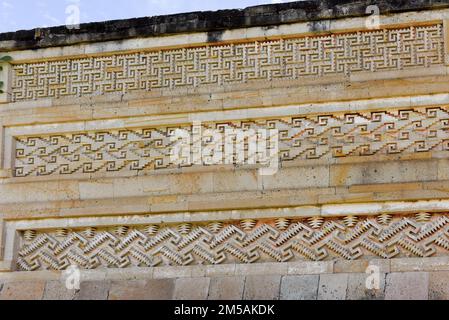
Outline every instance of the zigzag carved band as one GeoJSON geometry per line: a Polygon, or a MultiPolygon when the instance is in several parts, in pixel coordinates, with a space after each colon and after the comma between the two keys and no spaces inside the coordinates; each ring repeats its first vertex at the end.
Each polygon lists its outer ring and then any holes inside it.
{"type": "Polygon", "coordinates": [[[27,230],[23,232],[17,265],[20,270],[29,271],[45,269],[62,270],[72,265],[77,265],[83,269],[108,268],[146,267],[169,265],[181,266],[192,265],[211,265],[235,263],[282,262],[308,260],[317,261],[333,259],[351,260],[377,257],[388,259],[399,257],[424,257],[449,255],[449,213],[421,214],[402,216],[384,214],[376,217],[362,217],[291,219],[280,218],[271,220],[218,221],[207,223],[187,223],[167,225],[118,226],[101,228],[67,229],[40,231],[27,230]]]}
{"type": "MultiPolygon", "coordinates": [[[[201,143],[205,146],[212,146],[218,150],[224,150],[226,129],[257,130],[278,129],[279,162],[296,160],[325,159],[354,156],[391,155],[433,151],[449,151],[449,106],[435,107],[376,111],[327,114],[242,121],[228,121],[203,124],[203,130],[211,129],[221,133],[221,139],[214,140],[203,137],[201,143]]],[[[15,177],[59,175],[69,175],[75,173],[89,174],[97,172],[140,171],[178,168],[184,166],[173,162],[171,155],[173,151],[173,143],[170,138],[176,127],[167,127],[132,129],[120,129],[22,137],[16,137],[15,177]]],[[[179,128],[193,136],[193,126],[186,125],[179,128]]],[[[245,153],[245,160],[251,155],[245,153]]],[[[234,159],[238,158],[234,151],[234,159]]]]}

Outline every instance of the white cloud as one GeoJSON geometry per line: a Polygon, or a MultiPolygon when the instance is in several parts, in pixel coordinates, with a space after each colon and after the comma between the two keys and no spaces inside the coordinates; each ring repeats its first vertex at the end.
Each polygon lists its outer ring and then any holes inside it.
{"type": "Polygon", "coordinates": [[[6,9],[10,9],[14,7],[12,4],[6,1],[2,1],[1,3],[3,8],[6,9]]]}

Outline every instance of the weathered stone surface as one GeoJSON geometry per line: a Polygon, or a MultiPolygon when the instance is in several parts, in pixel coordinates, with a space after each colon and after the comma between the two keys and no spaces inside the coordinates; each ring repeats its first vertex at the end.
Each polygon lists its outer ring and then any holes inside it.
{"type": "Polygon", "coordinates": [[[43,299],[46,282],[44,281],[24,281],[22,282],[11,282],[3,284],[3,288],[0,293],[0,300],[39,300],[43,299]]]}
{"type": "MultiPolygon", "coordinates": [[[[225,29],[275,25],[286,23],[358,16],[365,16],[367,6],[372,3],[368,1],[353,2],[352,0],[338,1],[333,0],[319,1],[314,1],[302,1],[252,7],[242,10],[222,10],[214,12],[199,12],[104,22],[83,24],[76,31],[72,31],[65,27],[56,27],[0,34],[0,49],[4,51],[13,49],[18,50],[77,44],[83,42],[104,41],[140,37],[157,36],[180,33],[193,32],[208,32],[208,41],[213,42],[219,41],[225,29]]],[[[381,14],[393,12],[425,9],[435,7],[440,8],[448,5],[443,1],[420,0],[406,3],[402,2],[397,3],[384,0],[378,0],[375,4],[379,6],[381,14]]],[[[313,23],[310,31],[316,31],[323,27],[319,24],[313,23]]]]}
{"type": "Polygon", "coordinates": [[[208,296],[210,282],[210,278],[181,278],[177,279],[175,283],[174,300],[206,300],[208,296]]]}
{"type": "Polygon", "coordinates": [[[81,290],[66,290],[64,282],[52,280],[52,276],[41,273],[38,281],[19,279],[0,282],[0,300],[112,300],[158,300],[163,299],[190,300],[221,299],[240,300],[314,300],[318,299],[329,300],[378,300],[419,299],[444,300],[449,299],[449,291],[447,283],[449,282],[449,271],[436,271],[432,272],[410,272],[379,273],[379,289],[367,287],[367,279],[369,275],[365,273],[331,274],[293,276],[278,275],[234,276],[203,278],[158,279],[152,280],[88,281],[81,282],[81,290]]]}
{"type": "Polygon", "coordinates": [[[346,298],[346,294],[348,285],[348,274],[322,274],[319,279],[318,300],[343,300],[346,298]]]}
{"type": "Polygon", "coordinates": [[[73,300],[77,298],[78,292],[77,290],[68,290],[64,282],[58,281],[48,281],[46,284],[44,293],[43,298],[43,300],[73,300]]]}
{"type": "Polygon", "coordinates": [[[318,295],[318,291],[319,275],[305,275],[303,276],[286,276],[282,277],[281,286],[281,292],[280,296],[281,300],[316,300],[318,295]]]}
{"type": "Polygon", "coordinates": [[[80,291],[77,300],[108,300],[109,291],[111,286],[111,281],[83,281],[80,285],[80,291]]]}
{"type": "Polygon", "coordinates": [[[438,161],[425,161],[382,162],[375,162],[333,166],[330,171],[330,186],[346,186],[380,183],[394,183],[424,181],[432,181],[437,180],[438,170],[438,161]]]}
{"type": "Polygon", "coordinates": [[[449,272],[445,271],[446,272],[433,272],[429,273],[429,300],[449,300],[449,272]]]}
{"type": "Polygon", "coordinates": [[[376,279],[373,286],[373,282],[369,282],[367,287],[367,280],[370,275],[365,273],[355,273],[349,274],[347,291],[346,300],[383,300],[385,296],[385,283],[386,273],[380,273],[376,279]],[[377,288],[377,283],[379,285],[377,288]]]}
{"type": "Polygon", "coordinates": [[[386,278],[385,297],[386,300],[427,300],[429,295],[429,274],[424,272],[408,272],[404,273],[394,273],[388,274],[386,278]]]}
{"type": "Polygon", "coordinates": [[[210,285],[208,299],[211,300],[242,300],[243,293],[245,286],[245,277],[239,276],[241,277],[234,277],[212,278],[210,281],[210,285]]]}
{"type": "Polygon", "coordinates": [[[393,259],[391,262],[391,272],[414,272],[423,271],[423,272],[427,271],[431,272],[432,271],[449,271],[449,256],[443,256],[441,257],[434,257],[426,259],[418,258],[405,258],[393,259]]]}
{"type": "Polygon", "coordinates": [[[61,27],[0,34],[0,50],[13,57],[13,63],[2,63],[0,112],[0,299],[117,300],[142,299],[303,299],[449,299],[449,252],[442,243],[449,220],[448,102],[449,59],[441,54],[449,52],[449,4],[445,1],[417,0],[409,3],[378,0],[383,27],[372,31],[365,26],[366,6],[373,1],[315,0],[215,12],[203,12],[86,24],[76,31],[61,27]],[[208,127],[279,128],[282,155],[277,174],[262,176],[257,164],[181,165],[169,161],[170,132],[198,120],[208,127]],[[76,252],[84,269],[80,291],[67,290],[59,280],[68,254],[76,252]],[[379,266],[379,289],[369,289],[366,285],[370,265],[379,266]],[[371,52],[386,52],[399,43],[412,49],[391,53],[373,61],[371,52]],[[326,59],[315,63],[309,60],[322,51],[326,59]],[[277,52],[275,59],[266,64],[266,52],[277,52]],[[388,43],[368,35],[383,34],[388,43]],[[363,70],[349,62],[355,56],[363,70]],[[385,259],[394,246],[395,259],[385,259]],[[297,46],[316,43],[305,51],[297,46]],[[179,59],[179,49],[187,59],[179,59]]]}
{"type": "Polygon", "coordinates": [[[306,262],[295,262],[289,263],[288,268],[288,275],[301,275],[329,273],[334,273],[334,261],[330,261],[314,262],[308,261],[306,262]]]}
{"type": "Polygon", "coordinates": [[[271,276],[268,275],[264,276],[247,276],[245,281],[244,298],[246,300],[279,300],[280,296],[281,276],[273,275],[271,276]]]}
{"type": "Polygon", "coordinates": [[[157,279],[153,280],[125,281],[112,281],[110,290],[109,291],[109,300],[170,300],[173,296],[175,280],[173,279],[157,279]]]}

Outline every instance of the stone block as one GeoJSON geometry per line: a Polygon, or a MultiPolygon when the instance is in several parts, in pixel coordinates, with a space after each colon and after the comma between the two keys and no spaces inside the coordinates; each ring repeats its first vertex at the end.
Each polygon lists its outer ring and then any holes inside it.
{"type": "Polygon", "coordinates": [[[232,171],[228,172],[224,171],[220,172],[214,172],[213,177],[213,181],[214,185],[213,190],[215,192],[226,192],[247,191],[258,190],[262,189],[262,178],[256,170],[239,170],[237,171],[232,171]]]}
{"type": "Polygon", "coordinates": [[[334,273],[366,273],[369,267],[372,266],[379,268],[379,272],[383,272],[386,273],[390,272],[390,260],[372,259],[374,260],[359,260],[351,261],[339,260],[335,261],[334,269],[334,273]]]}
{"type": "Polygon", "coordinates": [[[385,296],[385,281],[386,273],[379,273],[376,278],[374,282],[369,282],[369,284],[373,286],[367,286],[368,277],[373,276],[365,273],[354,273],[350,274],[349,273],[348,284],[346,299],[349,300],[383,300],[385,296]]]}
{"type": "Polygon", "coordinates": [[[307,275],[316,274],[333,273],[334,265],[333,261],[322,261],[318,262],[293,262],[288,264],[288,275],[307,275]]]}
{"type": "Polygon", "coordinates": [[[288,264],[284,263],[261,263],[257,264],[236,264],[235,274],[238,275],[284,275],[288,273],[288,264]]]}
{"type": "Polygon", "coordinates": [[[373,162],[350,164],[331,166],[330,173],[330,186],[348,186],[368,184],[396,183],[409,182],[436,181],[438,174],[438,163],[434,161],[385,161],[381,162],[373,162]]]}
{"type": "Polygon", "coordinates": [[[246,277],[244,293],[244,300],[279,300],[280,294],[281,276],[274,275],[270,276],[248,276],[246,277]]]}
{"type": "Polygon", "coordinates": [[[234,277],[212,278],[210,281],[210,285],[208,299],[211,300],[242,300],[245,283],[245,277],[239,276],[241,277],[234,277]]]}
{"type": "Polygon", "coordinates": [[[403,273],[392,273],[388,274],[386,278],[385,297],[386,300],[427,300],[429,293],[429,274],[425,272],[407,272],[403,273]]]}
{"type": "Polygon", "coordinates": [[[113,181],[89,181],[87,182],[80,182],[79,185],[80,199],[82,200],[91,199],[114,198],[114,186],[113,181]]]}
{"type": "Polygon", "coordinates": [[[191,277],[192,271],[191,273],[191,268],[187,267],[170,267],[166,266],[168,267],[160,267],[154,268],[153,274],[153,278],[156,279],[165,279],[176,278],[187,277],[191,277]]]}
{"type": "Polygon", "coordinates": [[[44,281],[25,281],[21,282],[19,281],[17,282],[5,283],[0,293],[0,300],[41,300],[44,294],[46,282],[44,281]]]}
{"type": "Polygon", "coordinates": [[[47,281],[44,293],[43,300],[74,300],[79,292],[76,290],[70,290],[66,288],[65,282],[57,281],[47,281]]]}
{"type": "Polygon", "coordinates": [[[109,293],[109,300],[170,300],[173,296],[175,280],[173,279],[156,279],[154,280],[121,281],[112,281],[109,293]]]}
{"type": "Polygon", "coordinates": [[[280,300],[316,300],[318,291],[319,277],[318,275],[305,275],[301,276],[283,276],[281,283],[280,300]]]}
{"type": "Polygon", "coordinates": [[[329,166],[308,166],[306,167],[282,168],[277,174],[270,176],[263,176],[262,178],[264,190],[296,188],[324,188],[329,186],[329,166]]]}
{"type": "Polygon", "coordinates": [[[206,300],[208,296],[210,282],[210,278],[180,278],[182,279],[177,279],[175,283],[174,300],[206,300]]]}
{"type": "Polygon", "coordinates": [[[446,272],[433,272],[429,273],[429,300],[449,300],[449,272],[445,271],[446,272]]]}
{"type": "Polygon", "coordinates": [[[206,276],[210,277],[223,276],[231,276],[235,274],[236,266],[235,264],[225,264],[223,265],[215,265],[207,266],[206,271],[206,276]]]}
{"type": "Polygon", "coordinates": [[[346,298],[346,294],[348,285],[348,274],[324,274],[320,275],[318,295],[318,300],[343,300],[346,298]]]}
{"type": "Polygon", "coordinates": [[[110,281],[83,281],[80,285],[80,290],[77,300],[107,300],[108,298],[110,288],[111,284],[110,281]]]}
{"type": "Polygon", "coordinates": [[[421,258],[407,258],[391,259],[391,272],[416,272],[420,271],[424,272],[431,271],[449,271],[449,257],[443,256],[444,257],[421,258]]]}

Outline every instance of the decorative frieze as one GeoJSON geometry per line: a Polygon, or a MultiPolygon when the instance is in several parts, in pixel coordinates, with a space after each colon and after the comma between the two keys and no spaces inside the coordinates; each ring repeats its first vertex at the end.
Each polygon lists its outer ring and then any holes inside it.
{"type": "Polygon", "coordinates": [[[13,101],[20,101],[45,98],[76,97],[99,95],[110,93],[127,93],[140,90],[145,91],[167,88],[218,86],[256,81],[272,81],[298,79],[309,76],[318,77],[329,75],[350,75],[354,73],[366,71],[390,71],[444,64],[444,45],[443,24],[434,24],[353,32],[258,41],[250,41],[226,44],[158,50],[143,49],[134,53],[120,53],[22,63],[15,64],[13,70],[12,97],[13,101]]]}
{"type": "MultiPolygon", "coordinates": [[[[332,159],[348,157],[368,157],[376,155],[396,155],[435,151],[449,151],[449,106],[425,107],[396,110],[390,110],[281,117],[268,119],[203,123],[202,126],[189,125],[131,129],[121,129],[15,137],[15,148],[14,171],[16,177],[85,174],[129,171],[133,172],[177,168],[196,165],[211,165],[216,162],[208,161],[215,156],[214,152],[219,152],[220,163],[226,163],[225,143],[227,133],[238,128],[245,132],[277,131],[276,142],[277,154],[280,163],[293,160],[332,159]],[[204,152],[199,158],[200,162],[182,161],[175,161],[173,155],[178,148],[173,139],[173,135],[177,128],[194,137],[189,141],[192,153],[198,145],[202,146],[204,152]],[[199,130],[204,133],[194,140],[199,130]],[[219,138],[210,134],[211,130],[219,135],[219,138]]],[[[240,149],[232,147],[231,162],[236,164],[241,157],[247,164],[249,158],[262,165],[259,149],[249,147],[250,140],[241,140],[242,145],[240,149]]],[[[274,148],[268,137],[266,146],[272,153],[274,148]]]]}
{"type": "Polygon", "coordinates": [[[406,216],[385,214],[370,217],[312,218],[283,218],[263,220],[248,219],[241,221],[215,221],[200,223],[160,224],[131,226],[121,225],[106,227],[98,227],[49,229],[40,231],[26,230],[20,232],[21,242],[18,254],[17,267],[23,271],[30,271],[46,269],[55,270],[63,270],[74,264],[84,269],[168,266],[239,264],[266,262],[283,262],[309,260],[313,261],[332,260],[353,260],[374,257],[382,258],[447,256],[449,252],[449,215],[445,213],[419,214],[406,216]]]}

